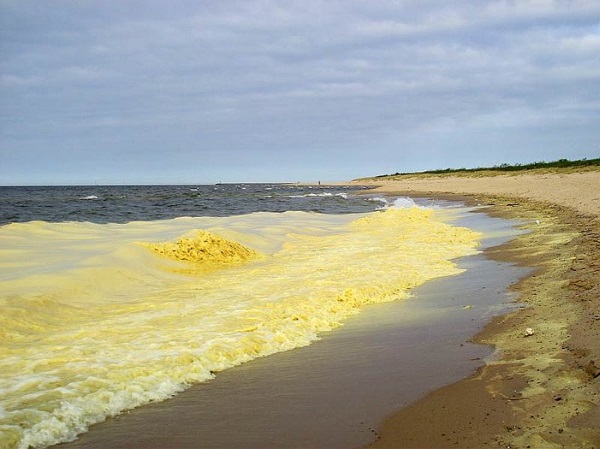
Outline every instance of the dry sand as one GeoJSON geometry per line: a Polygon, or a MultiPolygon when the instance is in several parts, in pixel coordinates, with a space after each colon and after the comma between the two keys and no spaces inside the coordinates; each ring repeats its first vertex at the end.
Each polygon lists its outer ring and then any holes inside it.
{"type": "Polygon", "coordinates": [[[423,399],[391,416],[378,431],[378,439],[370,448],[442,447],[474,448],[483,447],[524,448],[600,448],[600,170],[581,173],[531,173],[507,176],[481,177],[412,177],[386,182],[377,179],[380,191],[397,194],[436,196],[463,196],[470,202],[489,205],[489,213],[504,217],[522,219],[530,232],[491,252],[492,257],[536,268],[532,275],[522,280],[515,286],[525,307],[519,311],[496,319],[473,340],[495,345],[497,353],[475,376],[431,393],[423,399]]]}

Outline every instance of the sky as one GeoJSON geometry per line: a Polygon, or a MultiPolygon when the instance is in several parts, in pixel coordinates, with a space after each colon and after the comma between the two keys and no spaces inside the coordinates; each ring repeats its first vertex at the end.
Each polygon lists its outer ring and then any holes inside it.
{"type": "Polygon", "coordinates": [[[600,157],[600,0],[343,0],[339,1],[205,0],[0,0],[0,185],[111,184],[199,184],[225,182],[343,181],[365,176],[443,168],[457,168],[600,157]]]}

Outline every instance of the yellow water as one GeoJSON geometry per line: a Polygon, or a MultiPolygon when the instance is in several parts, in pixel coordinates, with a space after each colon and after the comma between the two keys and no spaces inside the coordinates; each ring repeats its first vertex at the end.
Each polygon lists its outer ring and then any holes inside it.
{"type": "Polygon", "coordinates": [[[366,215],[325,215],[297,212],[280,214],[260,213],[228,218],[192,218],[122,224],[58,223],[35,222],[0,226],[0,447],[40,447],[74,438],[91,424],[142,404],[166,399],[194,383],[206,381],[220,371],[258,357],[306,345],[368,304],[407,298],[410,289],[430,279],[459,273],[452,259],[474,253],[481,235],[467,229],[449,225],[435,212],[416,208],[387,210],[366,215]]]}

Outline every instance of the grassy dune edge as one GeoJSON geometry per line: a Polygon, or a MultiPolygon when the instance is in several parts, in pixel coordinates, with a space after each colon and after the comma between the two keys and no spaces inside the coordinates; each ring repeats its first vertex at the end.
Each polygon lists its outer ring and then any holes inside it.
{"type": "Polygon", "coordinates": [[[576,160],[561,159],[556,161],[548,162],[543,161],[526,164],[508,164],[506,163],[491,167],[465,168],[451,168],[431,170],[419,172],[400,172],[356,179],[357,182],[364,181],[385,181],[398,180],[423,177],[447,177],[451,176],[458,177],[489,177],[494,176],[527,174],[570,173],[578,173],[590,171],[600,171],[600,158],[576,160]]]}

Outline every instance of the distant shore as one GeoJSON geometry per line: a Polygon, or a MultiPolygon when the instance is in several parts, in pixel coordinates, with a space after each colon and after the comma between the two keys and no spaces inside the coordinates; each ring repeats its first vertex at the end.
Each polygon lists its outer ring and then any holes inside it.
{"type": "Polygon", "coordinates": [[[378,440],[369,447],[377,448],[432,447],[572,447],[597,448],[600,443],[600,170],[577,172],[540,173],[535,171],[496,176],[449,176],[421,175],[401,177],[391,181],[380,178],[364,179],[355,182],[374,188],[379,192],[397,195],[460,197],[473,204],[488,205],[489,214],[522,220],[528,233],[491,252],[491,257],[535,268],[533,274],[513,286],[520,296],[519,301],[528,306],[519,311],[493,320],[473,341],[495,345],[498,354],[472,377],[434,392],[412,405],[390,416],[378,431],[378,440]]]}

